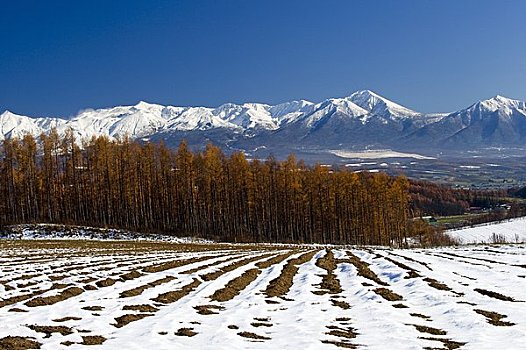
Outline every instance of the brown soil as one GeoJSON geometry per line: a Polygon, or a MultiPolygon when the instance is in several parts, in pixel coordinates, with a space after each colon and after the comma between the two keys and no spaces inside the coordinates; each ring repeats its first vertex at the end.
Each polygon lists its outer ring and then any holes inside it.
{"type": "Polygon", "coordinates": [[[192,337],[199,333],[193,331],[193,328],[181,328],[176,332],[174,333],[175,335],[180,336],[192,337]]]}
{"type": "Polygon", "coordinates": [[[259,260],[264,259],[273,255],[272,253],[263,255],[255,256],[250,257],[228,265],[220,268],[216,271],[205,274],[199,276],[205,281],[211,281],[216,279],[226,273],[234,270],[240,267],[255,261],[259,260]]]}
{"type": "Polygon", "coordinates": [[[327,294],[325,293],[336,294],[342,292],[340,281],[335,277],[334,270],[336,269],[337,265],[336,261],[333,254],[332,250],[327,250],[326,255],[320,258],[316,262],[316,266],[326,270],[327,273],[322,277],[322,281],[319,286],[321,293],[315,293],[318,294],[327,294]]]}
{"type": "Polygon", "coordinates": [[[236,325],[228,325],[228,327],[226,328],[233,329],[238,329],[240,328],[236,325]]]}
{"type": "Polygon", "coordinates": [[[202,256],[193,258],[178,260],[168,262],[149,266],[142,269],[143,272],[149,273],[153,273],[160,272],[172,269],[191,264],[199,262],[213,258],[218,256],[202,256]]]}
{"type": "Polygon", "coordinates": [[[347,254],[349,258],[345,260],[342,260],[342,262],[349,262],[355,266],[357,270],[358,275],[373,281],[380,285],[387,286],[389,285],[385,282],[384,282],[369,268],[369,264],[365,262],[359,258],[355,255],[348,251],[347,254]]]}
{"type": "Polygon", "coordinates": [[[5,283],[0,283],[4,286],[5,290],[6,291],[10,291],[15,289],[17,289],[5,283]]]}
{"type": "Polygon", "coordinates": [[[41,291],[36,291],[28,294],[18,295],[2,300],[0,300],[0,307],[4,307],[5,306],[14,304],[31,298],[39,294],[41,294],[47,291],[48,290],[43,290],[41,291]]]}
{"type": "Polygon", "coordinates": [[[256,266],[261,269],[264,269],[276,264],[278,264],[290,257],[292,255],[297,253],[297,251],[294,251],[287,253],[276,256],[267,260],[256,263],[256,266]]]}
{"type": "Polygon", "coordinates": [[[343,328],[336,326],[327,326],[327,328],[331,330],[329,331],[324,334],[336,336],[342,338],[351,339],[356,338],[357,334],[358,335],[352,327],[344,328],[343,328]]]}
{"type": "Polygon", "coordinates": [[[9,312],[28,312],[28,310],[26,310],[19,308],[12,308],[7,311],[9,312]]]}
{"type": "Polygon", "coordinates": [[[476,288],[475,291],[483,295],[496,299],[504,301],[518,302],[515,299],[496,292],[490,291],[484,289],[476,288]]]}
{"type": "Polygon", "coordinates": [[[420,325],[413,324],[413,325],[416,329],[418,331],[422,333],[426,333],[434,335],[446,335],[447,333],[446,331],[439,329],[431,327],[420,325]]]}
{"type": "Polygon", "coordinates": [[[191,269],[180,272],[180,274],[191,274],[202,270],[220,264],[236,259],[240,258],[240,255],[235,255],[233,256],[229,256],[228,258],[220,260],[204,265],[199,266],[191,269]]]}
{"type": "Polygon", "coordinates": [[[303,254],[297,258],[289,260],[282,270],[280,276],[270,281],[264,293],[269,297],[276,296],[284,296],[289,290],[293,283],[293,279],[299,269],[298,266],[299,266],[309,261],[313,258],[317,251],[312,251],[303,254]]]}
{"type": "Polygon", "coordinates": [[[151,305],[145,304],[141,304],[143,305],[125,305],[123,308],[123,310],[129,310],[134,311],[147,312],[151,313],[159,311],[159,309],[151,305]]]}
{"type": "Polygon", "coordinates": [[[423,279],[423,280],[428,283],[428,285],[435,289],[447,291],[451,291],[452,289],[446,285],[434,279],[427,277],[423,279]]]}
{"type": "Polygon", "coordinates": [[[35,277],[39,277],[41,275],[37,274],[28,275],[30,274],[25,274],[17,278],[17,280],[23,280],[30,279],[35,277]]]}
{"type": "Polygon", "coordinates": [[[494,312],[478,309],[474,309],[475,312],[484,316],[487,318],[487,322],[493,325],[498,326],[512,326],[516,324],[511,322],[506,321],[502,321],[502,319],[508,317],[505,315],[494,312]]]}
{"type": "Polygon", "coordinates": [[[68,347],[77,343],[70,341],[63,341],[65,342],[61,342],[60,344],[65,346],[69,346],[68,347]]]}
{"type": "Polygon", "coordinates": [[[17,284],[17,288],[21,289],[36,285],[40,282],[37,281],[32,281],[34,282],[28,282],[24,284],[20,283],[17,284]]]}
{"type": "Polygon", "coordinates": [[[54,319],[51,321],[56,322],[64,322],[68,321],[73,320],[77,321],[83,319],[79,317],[70,316],[66,316],[68,317],[65,317],[57,319],[54,319]]]}
{"type": "Polygon", "coordinates": [[[73,331],[70,327],[62,326],[46,326],[32,325],[28,325],[27,327],[36,332],[45,334],[44,338],[48,338],[51,337],[52,333],[59,333],[63,336],[65,336],[73,333],[73,331]]]}
{"type": "Polygon", "coordinates": [[[428,340],[441,342],[447,350],[454,350],[459,348],[466,344],[467,343],[453,341],[450,339],[439,338],[429,337],[420,337],[420,339],[423,339],[428,340]]]}
{"type": "Polygon", "coordinates": [[[35,341],[28,337],[12,336],[8,336],[0,339],[0,349],[7,350],[17,350],[36,349],[40,349],[42,344],[35,341]]]}
{"type": "Polygon", "coordinates": [[[78,281],[80,283],[85,284],[93,282],[97,280],[97,279],[93,277],[89,277],[78,281]]]}
{"type": "Polygon", "coordinates": [[[116,282],[117,281],[111,278],[107,278],[103,280],[101,280],[96,282],[96,286],[100,288],[105,287],[111,286],[115,284],[116,282]]]}
{"type": "Polygon", "coordinates": [[[50,286],[50,290],[57,289],[63,289],[71,285],[72,284],[58,283],[53,283],[51,287],[50,286]]]}
{"type": "MultiPolygon", "coordinates": [[[[68,277],[68,275],[52,275],[48,276],[48,277],[50,281],[54,281],[63,280],[63,279],[68,277]]],[[[88,283],[90,282],[86,282],[84,283],[88,283]]]]}
{"type": "Polygon", "coordinates": [[[400,303],[396,304],[391,305],[395,308],[410,308],[407,305],[400,303]]]}
{"type": "Polygon", "coordinates": [[[120,278],[124,280],[132,280],[140,277],[144,275],[143,274],[136,270],[133,270],[129,272],[121,275],[120,274],[120,278]]]}
{"type": "Polygon", "coordinates": [[[105,337],[97,335],[92,335],[94,336],[89,335],[91,336],[82,336],[83,341],[79,344],[86,345],[100,345],[104,343],[107,339],[105,337]]]}
{"type": "Polygon", "coordinates": [[[86,291],[91,291],[99,289],[97,287],[93,285],[87,284],[88,285],[84,285],[82,288],[86,291]]]}
{"type": "Polygon", "coordinates": [[[195,308],[199,314],[204,315],[208,315],[217,314],[219,313],[213,310],[224,310],[224,307],[217,305],[197,305],[199,306],[194,306],[194,310],[195,308]]]}
{"type": "Polygon", "coordinates": [[[120,328],[132,322],[142,319],[146,317],[153,316],[153,314],[128,314],[118,317],[114,319],[118,322],[116,324],[112,324],[117,328],[120,328]]]}
{"type": "Polygon", "coordinates": [[[32,299],[25,303],[26,306],[32,307],[48,305],[52,305],[62,301],[79,295],[85,291],[81,288],[77,287],[71,287],[64,290],[60,293],[56,295],[52,296],[44,297],[39,297],[32,299]]]}
{"type": "Polygon", "coordinates": [[[245,332],[241,332],[237,333],[239,336],[252,339],[261,340],[270,340],[271,338],[264,336],[259,335],[251,332],[249,332],[243,331],[245,332]]]}
{"type": "Polygon", "coordinates": [[[343,341],[342,341],[323,340],[321,342],[325,344],[330,344],[343,348],[354,349],[358,348],[358,346],[354,344],[343,341]]]}
{"type": "Polygon", "coordinates": [[[85,306],[87,307],[82,307],[83,310],[92,311],[101,311],[105,308],[101,306],[85,306]]]}
{"type": "Polygon", "coordinates": [[[139,286],[137,287],[132,289],[121,292],[119,296],[121,298],[132,297],[136,296],[141,295],[144,290],[166,283],[167,283],[175,279],[176,278],[172,276],[168,276],[163,278],[162,278],[146,284],[147,285],[139,286]]]}
{"type": "Polygon", "coordinates": [[[343,309],[348,309],[350,308],[350,304],[344,301],[338,300],[337,300],[331,299],[332,305],[339,307],[343,309]]]}
{"type": "Polygon", "coordinates": [[[422,318],[428,320],[432,319],[428,316],[422,314],[416,313],[410,313],[411,316],[416,317],[422,318]]]}
{"type": "Polygon", "coordinates": [[[403,300],[403,297],[387,288],[377,288],[373,290],[375,293],[381,296],[385,299],[389,301],[399,301],[403,300]]]}
{"type": "Polygon", "coordinates": [[[260,322],[253,322],[252,321],[251,326],[256,327],[271,327],[274,325],[270,323],[260,322]]]}
{"type": "Polygon", "coordinates": [[[351,318],[347,317],[339,317],[335,319],[338,322],[346,322],[351,320],[351,318]]]}
{"type": "Polygon", "coordinates": [[[202,283],[198,279],[194,278],[192,282],[184,286],[177,290],[163,293],[150,300],[164,304],[172,303],[177,301],[191,292],[198,286],[202,283]]]}
{"type": "Polygon", "coordinates": [[[253,268],[246,271],[241,275],[228,282],[225,287],[214,292],[214,293],[210,298],[216,301],[222,302],[230,300],[236,296],[258,277],[261,272],[261,270],[257,268],[253,268]]]}

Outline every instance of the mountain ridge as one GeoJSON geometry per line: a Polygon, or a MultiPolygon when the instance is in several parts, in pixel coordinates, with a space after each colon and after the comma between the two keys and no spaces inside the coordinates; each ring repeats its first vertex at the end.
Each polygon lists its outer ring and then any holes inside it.
{"type": "Polygon", "coordinates": [[[0,139],[23,136],[28,133],[35,136],[50,132],[53,127],[61,134],[70,128],[79,140],[103,135],[113,138],[128,136],[133,139],[163,140],[174,146],[183,139],[193,139],[192,146],[201,147],[207,142],[216,142],[226,150],[242,150],[250,154],[250,150],[265,148],[291,151],[304,148],[324,150],[329,149],[350,149],[384,147],[403,150],[462,150],[479,147],[504,146],[526,146],[526,102],[499,96],[476,102],[463,109],[454,112],[428,114],[415,111],[390,100],[370,90],[361,90],[340,98],[329,98],[317,103],[306,100],[295,100],[273,105],[262,103],[226,103],[216,107],[168,106],[140,101],[136,105],[83,110],[71,118],[23,116],[7,110],[0,114],[0,139]]]}

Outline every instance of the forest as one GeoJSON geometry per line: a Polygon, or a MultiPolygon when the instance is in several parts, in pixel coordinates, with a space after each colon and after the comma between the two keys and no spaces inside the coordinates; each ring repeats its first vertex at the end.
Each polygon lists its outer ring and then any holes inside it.
{"type": "Polygon", "coordinates": [[[195,236],[228,242],[288,242],[402,245],[407,235],[409,209],[408,180],[404,177],[393,178],[385,174],[355,173],[319,165],[309,166],[291,156],[283,162],[269,157],[264,161],[246,159],[242,152],[227,156],[218,148],[210,144],[201,152],[191,152],[183,141],[177,150],[170,150],[162,144],[142,144],[126,139],[115,141],[103,136],[79,143],[69,131],[62,138],[54,131],[48,135],[42,134],[38,140],[29,135],[19,139],[7,139],[3,141],[0,164],[0,225],[23,223],[55,223],[120,228],[143,232],[156,232],[184,236],[195,236]]]}

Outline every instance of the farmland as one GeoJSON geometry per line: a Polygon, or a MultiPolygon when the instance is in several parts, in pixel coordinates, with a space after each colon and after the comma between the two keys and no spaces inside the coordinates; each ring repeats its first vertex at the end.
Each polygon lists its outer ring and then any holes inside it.
{"type": "Polygon", "coordinates": [[[355,348],[384,349],[387,343],[391,349],[470,349],[521,348],[526,340],[526,306],[523,290],[526,283],[526,250],[524,245],[476,246],[422,250],[398,250],[371,248],[269,245],[176,244],[156,242],[61,240],[1,240],[0,245],[0,348],[17,348],[79,349],[92,344],[105,349],[125,348],[130,349],[280,349],[291,348],[320,349],[355,348]]]}

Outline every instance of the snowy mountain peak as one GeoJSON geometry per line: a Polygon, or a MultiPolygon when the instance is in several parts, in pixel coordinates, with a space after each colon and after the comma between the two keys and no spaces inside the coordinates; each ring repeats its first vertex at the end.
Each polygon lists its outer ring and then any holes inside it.
{"type": "Polygon", "coordinates": [[[420,115],[420,113],[416,112],[389,100],[381,96],[370,90],[361,90],[363,91],[358,91],[352,94],[347,98],[352,101],[352,102],[373,114],[385,117],[399,118],[404,117],[412,117],[420,115]]]}
{"type": "Polygon", "coordinates": [[[137,109],[146,109],[159,108],[159,107],[163,108],[163,106],[156,104],[149,103],[141,100],[137,104],[132,107],[135,107],[137,109]]]}
{"type": "Polygon", "coordinates": [[[518,109],[523,110],[525,109],[525,103],[522,101],[512,99],[499,95],[497,95],[489,99],[481,101],[474,105],[478,108],[482,110],[493,112],[499,110],[507,111],[514,110],[518,109]]]}

